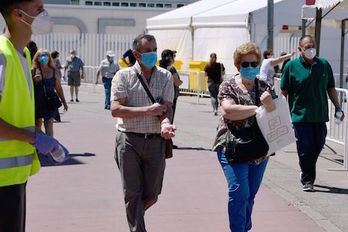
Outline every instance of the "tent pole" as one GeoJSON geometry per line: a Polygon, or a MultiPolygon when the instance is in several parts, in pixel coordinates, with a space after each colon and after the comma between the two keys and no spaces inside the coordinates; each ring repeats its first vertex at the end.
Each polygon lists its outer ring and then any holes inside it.
{"type": "Polygon", "coordinates": [[[343,19],[341,22],[341,45],[340,62],[340,88],[343,88],[343,83],[344,65],[344,59],[345,41],[345,37],[346,31],[345,33],[346,28],[345,23],[347,19],[343,19]]]}
{"type": "Polygon", "coordinates": [[[267,47],[268,49],[272,49],[273,51],[273,36],[274,18],[274,0],[268,0],[268,7],[267,9],[268,13],[267,24],[268,32],[267,47]]]}
{"type": "Polygon", "coordinates": [[[322,9],[320,8],[316,8],[316,15],[315,32],[315,36],[316,46],[317,54],[319,57],[320,51],[320,45],[321,29],[322,13],[322,9]]]}

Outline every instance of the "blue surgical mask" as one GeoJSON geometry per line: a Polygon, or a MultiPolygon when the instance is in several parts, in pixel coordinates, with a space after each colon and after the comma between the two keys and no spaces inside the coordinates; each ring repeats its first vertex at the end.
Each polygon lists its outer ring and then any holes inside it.
{"type": "Polygon", "coordinates": [[[48,64],[49,60],[49,59],[47,55],[40,55],[38,61],[42,64],[48,64]]]}
{"type": "Polygon", "coordinates": [[[252,80],[256,78],[257,74],[258,75],[260,71],[259,67],[252,67],[250,66],[246,68],[241,67],[240,70],[240,75],[244,78],[248,80],[252,80]]]}
{"type": "Polygon", "coordinates": [[[156,65],[157,61],[157,53],[155,52],[148,52],[146,53],[142,53],[142,61],[141,61],[144,66],[149,69],[151,69],[156,65]]]}

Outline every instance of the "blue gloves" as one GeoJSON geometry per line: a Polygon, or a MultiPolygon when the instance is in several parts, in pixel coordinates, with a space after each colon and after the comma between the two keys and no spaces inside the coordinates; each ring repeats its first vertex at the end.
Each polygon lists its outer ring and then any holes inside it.
{"type": "Polygon", "coordinates": [[[33,145],[34,145],[39,152],[46,155],[47,154],[53,150],[53,149],[59,145],[59,143],[57,140],[50,136],[36,132],[35,135],[35,141],[33,145]]]}

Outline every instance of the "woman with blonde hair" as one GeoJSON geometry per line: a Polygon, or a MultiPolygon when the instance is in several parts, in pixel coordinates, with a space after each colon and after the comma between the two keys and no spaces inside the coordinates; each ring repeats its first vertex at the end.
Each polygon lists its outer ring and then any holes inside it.
{"type": "Polygon", "coordinates": [[[33,59],[33,63],[32,74],[34,82],[35,92],[35,99],[36,127],[41,131],[42,124],[42,120],[44,120],[45,133],[53,137],[53,121],[54,117],[58,110],[57,106],[57,102],[60,99],[64,107],[64,111],[68,111],[68,107],[66,103],[63,90],[60,83],[58,70],[56,68],[52,58],[48,50],[40,49],[35,55],[33,59]],[[55,104],[52,104],[52,99],[56,98],[55,104]],[[58,100],[57,93],[59,97],[58,100]]]}
{"type": "MultiPolygon", "coordinates": [[[[217,156],[225,175],[228,185],[228,207],[230,230],[234,232],[244,232],[250,230],[252,226],[251,221],[251,217],[255,196],[261,183],[268,160],[267,154],[268,148],[267,144],[261,143],[261,147],[266,149],[258,149],[254,147],[249,147],[256,155],[249,157],[244,156],[237,158],[230,155],[243,152],[229,151],[230,145],[227,139],[229,135],[238,136],[238,132],[244,129],[254,127],[256,122],[255,116],[257,107],[262,104],[268,111],[272,111],[276,107],[273,103],[271,94],[266,83],[255,78],[259,73],[259,69],[261,58],[260,50],[254,43],[248,42],[237,47],[234,53],[234,65],[240,73],[230,79],[225,81],[220,85],[218,98],[220,103],[222,116],[221,116],[217,135],[214,146],[214,151],[217,151],[217,156]]],[[[265,140],[262,136],[260,140],[265,140]]]]}

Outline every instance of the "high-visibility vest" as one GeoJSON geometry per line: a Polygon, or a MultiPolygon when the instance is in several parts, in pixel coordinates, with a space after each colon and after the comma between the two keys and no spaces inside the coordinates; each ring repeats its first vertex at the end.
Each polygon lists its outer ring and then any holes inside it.
{"type": "MultiPolygon", "coordinates": [[[[0,36],[0,54],[4,55],[5,59],[5,67],[4,84],[0,102],[0,118],[7,123],[15,127],[33,131],[35,130],[35,104],[33,86],[32,80],[31,82],[32,87],[30,92],[28,87],[28,83],[18,55],[12,43],[5,36],[0,36]]],[[[12,140],[0,137],[0,186],[6,186],[25,183],[30,175],[32,175],[38,172],[40,168],[40,163],[35,149],[30,143],[16,140],[12,140]]],[[[25,47],[25,51],[29,67],[31,67],[31,62],[29,50],[25,47]]]]}

